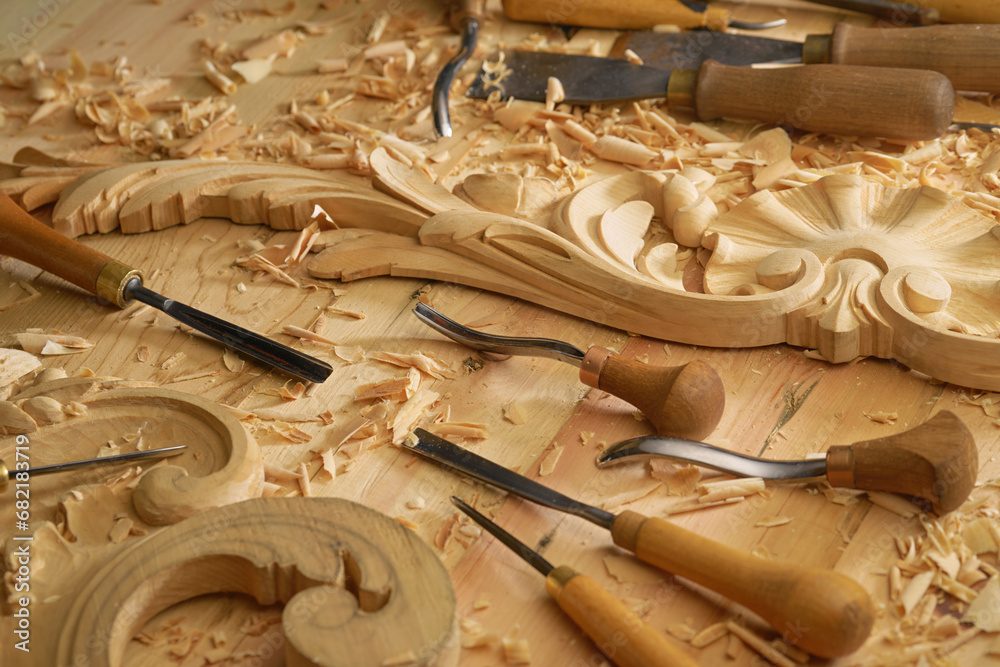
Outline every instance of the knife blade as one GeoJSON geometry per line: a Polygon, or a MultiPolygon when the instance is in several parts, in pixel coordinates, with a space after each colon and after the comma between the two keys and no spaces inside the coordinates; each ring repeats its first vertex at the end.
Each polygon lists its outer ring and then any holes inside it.
{"type": "Polygon", "coordinates": [[[729,65],[747,65],[771,62],[793,62],[921,69],[939,72],[947,76],[956,90],[984,92],[1000,92],[1000,25],[942,25],[902,28],[864,27],[840,22],[829,35],[808,35],[803,43],[745,35],[722,33],[661,33],[642,31],[622,35],[611,50],[611,55],[616,58],[631,49],[646,65],[670,69],[697,67],[710,58],[729,65]]]}
{"type": "Polygon", "coordinates": [[[558,78],[564,91],[564,102],[571,104],[611,104],[651,98],[666,98],[668,106],[693,108],[700,119],[736,118],[773,123],[812,132],[916,140],[937,138],[947,130],[954,112],[954,89],[945,75],[933,71],[826,64],[761,69],[729,66],[710,60],[693,69],[666,70],[616,59],[542,52],[506,51],[502,57],[507,69],[501,77],[482,70],[466,94],[484,99],[495,93],[502,97],[545,102],[548,78],[558,78]]]}

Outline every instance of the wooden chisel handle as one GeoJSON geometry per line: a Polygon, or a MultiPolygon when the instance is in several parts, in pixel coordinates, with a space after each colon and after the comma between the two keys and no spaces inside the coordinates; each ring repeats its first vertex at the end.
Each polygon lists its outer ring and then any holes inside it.
{"type": "Polygon", "coordinates": [[[652,366],[624,359],[606,348],[596,346],[589,349],[585,355],[580,370],[581,382],[609,393],[637,407],[650,421],[660,434],[700,440],[708,436],[721,420],[725,404],[725,389],[717,372],[707,362],[696,360],[680,366],[668,367],[652,366]]]}
{"type": "Polygon", "coordinates": [[[632,511],[625,511],[617,517],[612,527],[612,534],[616,544],[635,553],[638,558],[665,571],[679,575],[719,593],[756,613],[773,626],[791,644],[820,657],[831,658],[847,655],[860,647],[869,636],[875,619],[874,607],[868,593],[853,579],[831,570],[803,567],[758,558],[696,534],[656,517],[649,518],[632,511]]]}
{"type": "Polygon", "coordinates": [[[697,70],[676,70],[671,76],[668,93],[668,104],[693,107],[701,120],[728,118],[756,119],[763,122],[789,126],[812,132],[880,137],[913,141],[936,138],[944,133],[952,121],[954,110],[954,89],[946,76],[934,71],[825,64],[772,68],[749,68],[724,65],[709,59],[697,70]]]}
{"type": "Polygon", "coordinates": [[[940,16],[940,20],[945,23],[963,24],[990,23],[1000,23],[1000,3],[981,0],[922,0],[918,3],[921,7],[938,9],[940,16]]]}
{"type": "Polygon", "coordinates": [[[917,28],[894,28],[862,27],[840,22],[831,35],[811,35],[806,38],[803,48],[803,61],[809,63],[830,63],[847,65],[923,69],[939,72],[947,76],[956,90],[988,92],[1000,92],[1000,25],[975,24],[971,25],[941,25],[917,28]]]}
{"type": "Polygon", "coordinates": [[[466,20],[483,21],[484,13],[485,0],[449,0],[448,5],[449,22],[452,28],[457,32],[462,32],[462,23],[466,20]]]}
{"type": "Polygon", "coordinates": [[[698,663],[663,634],[650,627],[635,613],[591,578],[578,573],[566,566],[558,566],[546,576],[546,590],[557,602],[560,607],[602,650],[618,667],[697,667],[698,663]]]}
{"type": "Polygon", "coordinates": [[[641,30],[664,24],[675,25],[681,28],[707,28],[711,30],[724,30],[729,24],[730,10],[711,6],[704,12],[695,12],[678,0],[587,0],[503,0],[504,14],[511,20],[556,25],[566,25],[623,30],[641,30]]]}
{"type": "Polygon", "coordinates": [[[893,492],[923,498],[931,502],[935,510],[942,513],[952,511],[964,503],[975,485],[978,473],[978,452],[973,435],[962,421],[951,412],[942,411],[924,423],[910,430],[886,437],[829,448],[827,456],[827,478],[832,486],[893,492]]]}
{"type": "Polygon", "coordinates": [[[64,279],[85,290],[121,307],[127,305],[123,290],[128,281],[141,276],[140,272],[122,264],[89,247],[62,235],[39,221],[22,209],[6,194],[0,192],[0,253],[24,261],[64,279]]]}

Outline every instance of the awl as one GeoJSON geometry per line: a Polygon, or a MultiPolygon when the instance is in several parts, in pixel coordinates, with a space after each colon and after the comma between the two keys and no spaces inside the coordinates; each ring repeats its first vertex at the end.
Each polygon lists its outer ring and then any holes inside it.
{"type": "Polygon", "coordinates": [[[518,555],[545,577],[546,590],[564,612],[600,647],[612,647],[607,656],[619,667],[697,667],[697,662],[669,640],[666,635],[658,632],[647,624],[635,613],[591,578],[565,565],[555,567],[543,557],[462,500],[453,496],[451,500],[458,508],[518,555]]]}
{"type": "Polygon", "coordinates": [[[558,79],[564,92],[563,102],[571,104],[605,104],[664,97],[669,106],[693,109],[700,120],[735,118],[762,121],[812,132],[880,137],[910,141],[937,138],[949,128],[954,112],[954,90],[948,78],[935,71],[827,64],[767,68],[735,67],[708,60],[697,69],[670,70],[635,64],[620,59],[538,52],[506,51],[503,59],[510,72],[498,79],[481,72],[467,94],[484,99],[497,92],[501,97],[545,102],[549,77],[558,79]]]}
{"type": "Polygon", "coordinates": [[[817,656],[831,658],[849,654],[861,646],[869,636],[874,620],[874,608],[868,593],[855,580],[834,571],[760,559],[681,528],[667,521],[628,510],[616,515],[602,509],[579,502],[421,429],[417,429],[404,439],[403,446],[452,469],[538,504],[583,518],[610,531],[615,544],[634,553],[640,560],[704,586],[750,609],[780,631],[796,628],[798,647],[817,656]]]}
{"type": "Polygon", "coordinates": [[[948,77],[955,89],[967,91],[1000,92],[1000,25],[974,24],[900,28],[863,27],[840,22],[831,34],[806,36],[804,43],[728,33],[657,33],[645,31],[623,35],[610,52],[616,57],[631,49],[646,65],[670,69],[696,67],[709,58],[728,65],[748,65],[773,62],[800,62],[808,64],[831,64],[921,69],[939,72],[948,77]]]}
{"type": "Polygon", "coordinates": [[[194,329],[225,344],[234,350],[308,381],[320,383],[326,380],[333,368],[326,363],[255,333],[163,296],[143,286],[141,271],[125,265],[83,244],[65,237],[32,217],[5,194],[0,193],[0,253],[29,263],[53,274],[123,309],[133,299],[158,309],[194,329]]]}
{"type": "Polygon", "coordinates": [[[951,412],[942,411],[921,425],[898,434],[851,444],[831,446],[824,459],[789,461],[761,459],[681,438],[648,436],[633,438],[608,447],[597,457],[598,467],[650,457],[661,457],[701,466],[741,476],[790,481],[825,477],[831,486],[896,493],[925,499],[941,514],[954,510],[963,504],[973,489],[978,475],[978,452],[973,436],[965,424],[951,412]]]}
{"type": "Polygon", "coordinates": [[[573,364],[580,368],[580,381],[589,386],[600,389],[626,401],[639,408],[660,433],[695,438],[705,437],[715,429],[723,414],[725,402],[725,392],[721,379],[713,368],[704,361],[697,360],[676,367],[656,367],[624,359],[606,348],[595,346],[585,352],[570,344],[550,339],[501,336],[485,333],[461,325],[419,301],[413,311],[419,319],[432,328],[455,341],[481,351],[512,355],[545,357],[573,364]]]}

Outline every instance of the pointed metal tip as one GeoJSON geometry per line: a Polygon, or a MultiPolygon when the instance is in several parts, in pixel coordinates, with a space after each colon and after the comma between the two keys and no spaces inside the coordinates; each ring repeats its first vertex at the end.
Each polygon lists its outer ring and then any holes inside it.
{"type": "Polygon", "coordinates": [[[766,22],[756,22],[734,21],[729,21],[729,27],[737,29],[750,30],[761,30],[779,27],[787,24],[787,19],[781,18],[766,22]]]}

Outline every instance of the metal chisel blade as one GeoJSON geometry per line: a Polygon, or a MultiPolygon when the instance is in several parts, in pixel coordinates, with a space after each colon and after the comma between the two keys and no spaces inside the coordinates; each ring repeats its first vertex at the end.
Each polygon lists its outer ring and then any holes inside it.
{"type": "Polygon", "coordinates": [[[689,31],[678,33],[660,33],[649,31],[636,31],[622,36],[616,43],[611,52],[611,57],[621,57],[626,49],[632,51],[648,66],[669,69],[697,69],[704,61],[711,59],[729,65],[740,66],[761,63],[784,62],[794,63],[802,60],[803,44],[799,42],[711,31],[689,31]]]}

